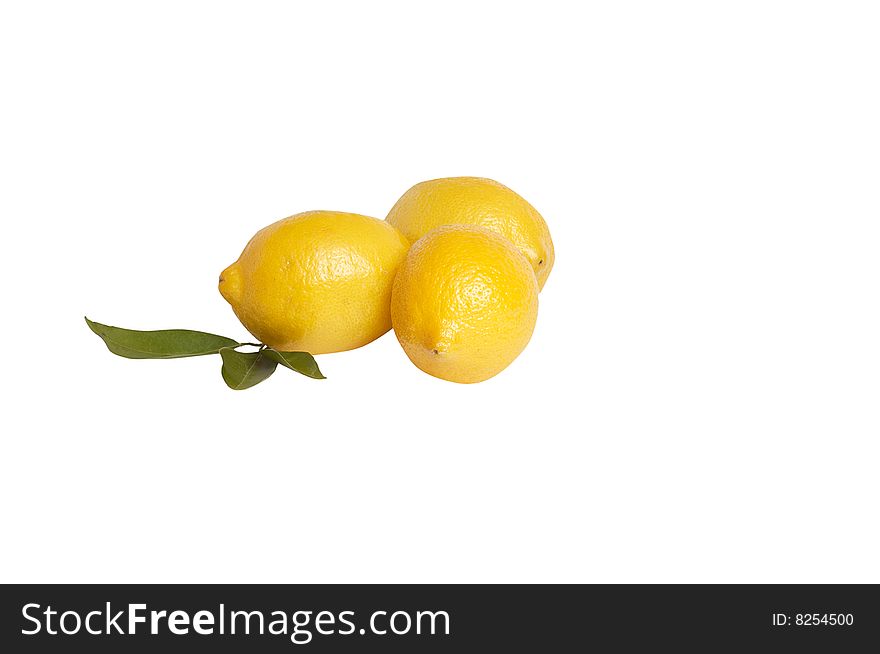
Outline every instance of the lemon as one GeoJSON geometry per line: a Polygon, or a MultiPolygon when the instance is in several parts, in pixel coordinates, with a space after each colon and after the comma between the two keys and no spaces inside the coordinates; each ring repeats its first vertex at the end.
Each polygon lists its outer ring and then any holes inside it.
{"type": "Polygon", "coordinates": [[[343,351],[359,347],[374,340],[391,329],[390,296],[395,273],[410,245],[402,234],[387,222],[357,214],[327,211],[311,211],[286,218],[260,230],[248,243],[238,260],[221,273],[219,289],[245,327],[261,342],[282,351],[305,351],[315,354],[343,351]]]}
{"type": "Polygon", "coordinates": [[[527,345],[536,323],[539,291],[537,280],[528,261],[508,240],[492,231],[480,227],[455,225],[441,227],[427,234],[412,246],[397,274],[392,292],[391,311],[395,334],[411,361],[422,370],[438,378],[461,383],[479,382],[494,376],[508,366],[527,345]]]}
{"type": "Polygon", "coordinates": [[[422,182],[409,189],[397,202],[385,220],[397,228],[413,243],[436,227],[449,224],[467,224],[480,226],[503,235],[517,247],[530,263],[542,289],[553,266],[555,258],[553,244],[548,227],[542,216],[524,199],[506,186],[490,179],[475,177],[453,177],[422,182]]]}

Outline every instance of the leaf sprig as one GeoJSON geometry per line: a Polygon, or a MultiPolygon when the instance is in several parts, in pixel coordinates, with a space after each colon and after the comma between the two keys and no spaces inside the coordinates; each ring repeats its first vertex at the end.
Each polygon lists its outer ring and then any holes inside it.
{"type": "Polygon", "coordinates": [[[260,343],[242,343],[226,337],[199,331],[178,329],[147,331],[131,330],[101,324],[90,320],[86,316],[85,321],[91,330],[101,338],[111,352],[119,356],[132,359],[167,359],[220,354],[222,361],[221,374],[226,384],[235,391],[252,387],[270,377],[279,365],[313,379],[325,379],[312,355],[306,352],[282,352],[260,343]],[[260,349],[255,352],[240,352],[236,349],[243,346],[255,346],[260,349]]]}

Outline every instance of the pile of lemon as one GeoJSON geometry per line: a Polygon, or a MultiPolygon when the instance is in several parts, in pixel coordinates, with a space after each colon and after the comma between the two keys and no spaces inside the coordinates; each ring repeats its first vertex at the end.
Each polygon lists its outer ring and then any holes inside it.
{"type": "Polygon", "coordinates": [[[328,211],[312,211],[294,215],[263,228],[249,241],[238,260],[222,272],[218,288],[246,329],[262,342],[280,351],[303,351],[318,354],[349,350],[368,344],[392,328],[407,355],[418,368],[438,378],[461,383],[483,382],[508,366],[528,344],[537,319],[538,295],[554,264],[554,248],[545,220],[526,200],[502,184],[486,178],[458,177],[426,181],[412,187],[398,200],[384,221],[357,214],[328,211]]]}

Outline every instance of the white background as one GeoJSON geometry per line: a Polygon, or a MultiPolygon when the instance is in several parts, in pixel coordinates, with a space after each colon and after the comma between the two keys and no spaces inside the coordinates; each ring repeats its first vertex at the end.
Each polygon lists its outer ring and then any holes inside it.
{"type": "Polygon", "coordinates": [[[880,22],[874,2],[443,3],[335,2],[5,3],[0,15],[3,352],[0,577],[3,581],[176,582],[880,582],[878,515],[880,411],[880,22]],[[357,351],[318,358],[328,380],[316,383],[283,370],[255,389],[235,393],[222,384],[217,358],[136,362],[112,356],[81,318],[139,329],[184,327],[248,337],[216,290],[217,278],[257,229],[286,215],[321,207],[384,216],[400,194],[417,181],[451,175],[488,175],[518,190],[544,214],[553,233],[558,261],[540,299],[539,321],[530,346],[506,372],[482,385],[462,386],[433,379],[412,366],[391,334],[357,351]]]}

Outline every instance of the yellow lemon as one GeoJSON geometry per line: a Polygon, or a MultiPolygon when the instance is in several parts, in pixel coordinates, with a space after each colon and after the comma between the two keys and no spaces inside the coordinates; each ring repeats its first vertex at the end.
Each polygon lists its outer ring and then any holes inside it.
{"type": "Polygon", "coordinates": [[[410,245],[400,232],[384,221],[357,214],[327,211],[311,211],[286,218],[262,229],[250,240],[238,260],[221,273],[219,289],[245,327],[263,343],[283,351],[305,351],[315,354],[343,351],[359,347],[374,340],[390,329],[390,296],[395,273],[410,245]]]}
{"type": "Polygon", "coordinates": [[[503,235],[517,247],[530,263],[542,288],[553,266],[555,258],[553,243],[545,220],[527,201],[506,186],[490,179],[475,177],[452,177],[422,182],[409,189],[397,202],[385,219],[400,230],[412,243],[437,227],[450,224],[467,224],[480,226],[503,235]]]}
{"type": "Polygon", "coordinates": [[[479,382],[494,376],[508,366],[527,345],[536,323],[539,291],[537,280],[528,261],[507,239],[487,229],[471,226],[443,226],[429,233],[412,246],[397,274],[392,292],[391,313],[395,333],[407,355],[416,366],[435,377],[461,383],[479,382]]]}

